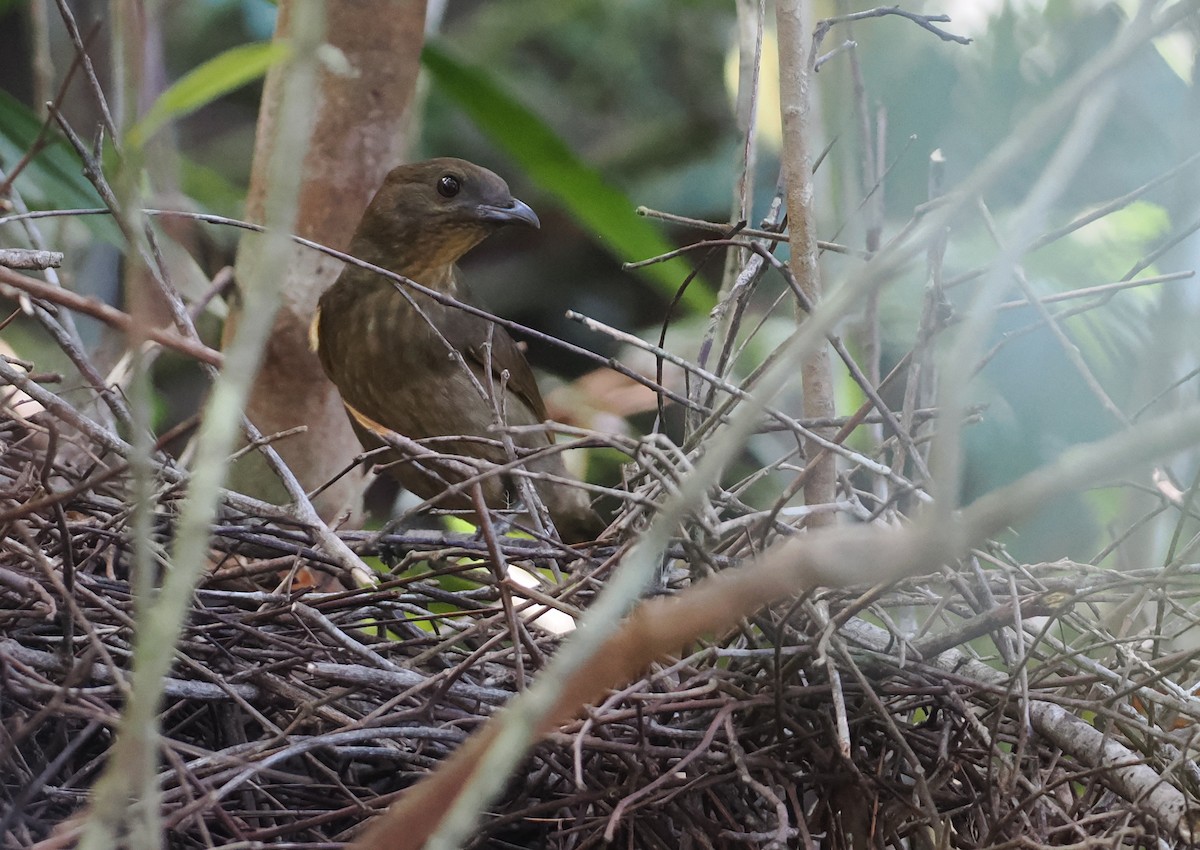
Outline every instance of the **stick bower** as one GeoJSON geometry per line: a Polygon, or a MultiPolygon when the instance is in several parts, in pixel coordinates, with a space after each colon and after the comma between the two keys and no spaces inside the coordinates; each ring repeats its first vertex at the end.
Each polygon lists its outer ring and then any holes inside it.
{"type": "MultiPolygon", "coordinates": [[[[1112,781],[1121,758],[1149,772],[1178,801],[1192,798],[1198,778],[1185,754],[1195,719],[1177,683],[1196,679],[1195,660],[1178,655],[1159,669],[1096,663],[1113,645],[1129,660],[1134,646],[1096,629],[1082,632],[1077,600],[1100,605],[1128,597],[1132,589],[1176,599],[1196,585],[1188,570],[1121,575],[1067,563],[1023,567],[997,561],[975,569],[907,581],[885,590],[827,593],[770,609],[720,645],[694,645],[684,659],[654,671],[539,745],[485,824],[476,846],[589,847],[611,840],[642,847],[851,846],[868,836],[877,846],[900,847],[942,834],[955,846],[1056,846],[1103,834],[1162,847],[1187,847],[1159,809],[1155,790],[1112,781]],[[1074,743],[1079,726],[1103,736],[1098,749],[1074,743]],[[1066,629],[1076,635],[1076,653],[1059,643],[1066,629]]],[[[428,531],[393,535],[371,550],[366,534],[348,535],[352,544],[395,565],[380,587],[335,593],[298,589],[296,569],[328,570],[303,532],[228,509],[214,533],[213,570],[199,591],[166,691],[160,779],[169,846],[218,847],[247,841],[336,846],[454,748],[513,694],[521,677],[535,677],[558,639],[520,622],[515,641],[480,540],[428,531]]],[[[4,532],[0,550],[0,825],[6,846],[31,846],[69,833],[103,761],[122,705],[132,625],[128,480],[118,465],[105,477],[104,450],[77,436],[50,459],[44,431],[11,416],[0,427],[4,532]]],[[[563,557],[562,608],[587,605],[606,552],[563,557]]],[[[529,541],[505,541],[505,557],[545,568],[556,550],[529,541]]],[[[156,508],[159,535],[168,537],[177,493],[164,486],[156,508]]]]}

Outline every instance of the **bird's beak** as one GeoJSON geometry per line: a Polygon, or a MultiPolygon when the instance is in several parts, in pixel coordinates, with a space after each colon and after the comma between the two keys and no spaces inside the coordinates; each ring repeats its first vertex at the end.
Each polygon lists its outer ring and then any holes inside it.
{"type": "Polygon", "coordinates": [[[477,209],[478,215],[482,220],[497,224],[525,224],[536,229],[540,229],[540,221],[533,209],[523,202],[514,198],[508,206],[481,204],[477,209]]]}

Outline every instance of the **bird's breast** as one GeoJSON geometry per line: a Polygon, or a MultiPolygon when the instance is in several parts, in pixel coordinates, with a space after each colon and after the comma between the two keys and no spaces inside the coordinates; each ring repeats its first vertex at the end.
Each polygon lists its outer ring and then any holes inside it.
{"type": "MultiPolygon", "coordinates": [[[[479,370],[466,366],[437,328],[454,318],[450,309],[416,293],[413,303],[391,286],[359,292],[337,292],[340,282],[322,299],[317,324],[318,352],[324,368],[349,406],[391,429],[413,439],[457,435],[496,436],[489,431],[496,418],[492,404],[480,394],[480,388],[487,389],[486,378],[479,370]]],[[[535,424],[536,418],[518,399],[507,398],[506,413],[509,424],[535,424]]]]}

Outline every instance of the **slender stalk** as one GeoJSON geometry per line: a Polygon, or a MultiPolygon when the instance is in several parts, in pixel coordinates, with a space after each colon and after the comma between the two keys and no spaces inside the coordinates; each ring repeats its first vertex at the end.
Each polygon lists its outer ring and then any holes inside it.
{"type": "MultiPolygon", "coordinates": [[[[815,193],[810,152],[812,101],[810,70],[813,35],[806,17],[805,4],[797,0],[778,0],[776,10],[780,63],[780,93],[783,135],[781,157],[785,183],[791,254],[790,267],[801,290],[811,305],[820,302],[822,287],[819,273],[816,228],[815,193]]],[[[819,346],[800,366],[803,394],[803,412],[806,419],[830,418],[836,415],[832,366],[828,346],[819,346]]],[[[813,468],[804,487],[805,503],[811,505],[830,503],[835,499],[836,465],[833,454],[821,454],[819,443],[806,439],[805,452],[813,468]]],[[[835,521],[833,513],[817,513],[809,519],[809,525],[823,525],[835,521]]],[[[797,321],[804,320],[803,309],[797,304],[797,321]]],[[[827,430],[818,436],[829,438],[834,432],[827,430]]]]}
{"type": "MultiPolygon", "coordinates": [[[[244,254],[248,259],[240,279],[246,284],[247,314],[227,352],[226,364],[213,387],[198,438],[195,469],[183,507],[161,590],[154,594],[153,604],[140,606],[138,635],[134,650],[131,694],[106,769],[95,786],[91,813],[79,846],[88,850],[115,847],[122,831],[137,824],[138,807],[152,806],[125,767],[132,763],[152,761],[157,757],[158,713],[164,685],[195,586],[205,567],[211,532],[229,455],[239,431],[241,413],[281,296],[273,273],[288,248],[301,175],[290,164],[302,160],[309,133],[300,130],[306,120],[307,95],[312,89],[317,67],[316,51],[324,31],[324,5],[316,2],[297,4],[293,34],[295,50],[278,128],[281,140],[272,168],[272,182],[267,204],[268,233],[244,254]]],[[[157,841],[158,836],[141,836],[143,840],[157,841]]]]}

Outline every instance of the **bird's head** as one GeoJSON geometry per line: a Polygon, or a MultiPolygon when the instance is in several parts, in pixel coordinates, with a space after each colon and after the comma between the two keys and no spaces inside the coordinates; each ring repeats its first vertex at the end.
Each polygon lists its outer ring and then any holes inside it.
{"type": "Polygon", "coordinates": [[[444,272],[464,254],[499,227],[508,224],[521,224],[540,228],[539,218],[528,205],[513,197],[505,181],[490,170],[460,159],[438,158],[393,168],[370,203],[351,243],[350,252],[356,256],[418,280],[444,272]]]}

